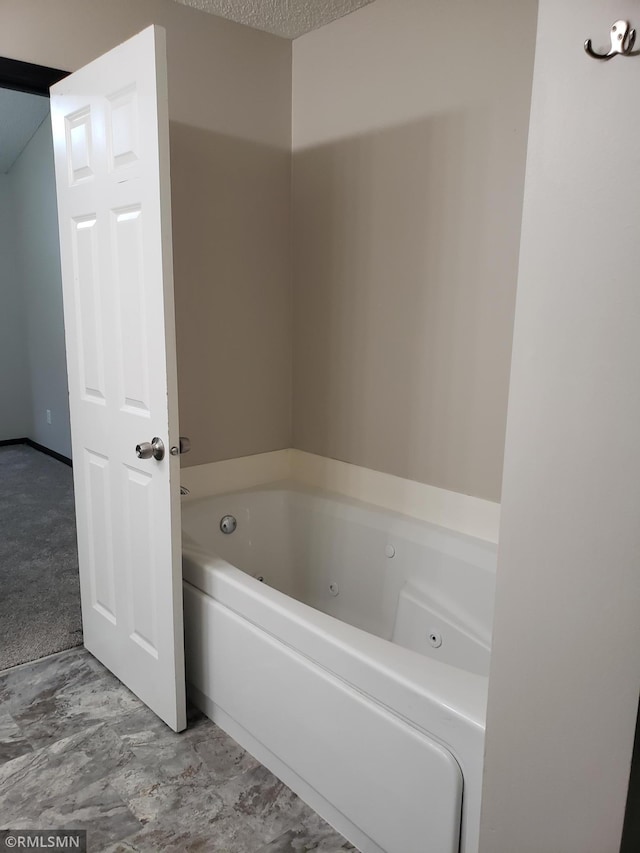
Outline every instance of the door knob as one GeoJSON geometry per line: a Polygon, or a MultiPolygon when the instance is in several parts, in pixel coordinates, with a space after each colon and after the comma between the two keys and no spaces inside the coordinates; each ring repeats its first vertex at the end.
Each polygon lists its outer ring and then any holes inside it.
{"type": "Polygon", "coordinates": [[[159,437],[154,437],[151,442],[146,442],[136,445],[136,454],[139,459],[148,459],[152,457],[158,461],[160,461],[164,458],[165,452],[164,444],[159,437]]]}
{"type": "Polygon", "coordinates": [[[183,454],[189,452],[191,448],[191,443],[189,437],[180,436],[178,446],[172,446],[170,450],[171,455],[175,456],[183,454]]]}

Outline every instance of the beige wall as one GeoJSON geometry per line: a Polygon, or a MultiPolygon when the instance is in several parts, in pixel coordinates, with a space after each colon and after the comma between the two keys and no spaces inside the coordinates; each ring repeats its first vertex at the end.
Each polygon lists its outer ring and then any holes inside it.
{"type": "Polygon", "coordinates": [[[607,64],[588,59],[581,42],[591,36],[599,49],[608,43],[608,29],[617,18],[637,19],[637,0],[541,0],[528,157],[506,449],[493,648],[489,690],[481,853],[618,853],[640,687],[640,290],[637,271],[640,236],[640,170],[638,164],[639,112],[628,107],[637,100],[639,59],[617,58],[607,64]]]}
{"type": "Polygon", "coordinates": [[[15,230],[15,213],[11,180],[9,175],[0,173],[0,441],[28,436],[31,424],[29,366],[27,344],[27,329],[24,293],[21,280],[15,230]]]}
{"type": "Polygon", "coordinates": [[[294,358],[293,419],[294,447],[468,494],[499,501],[537,2],[417,0],[377,0],[369,6],[293,42],[293,110],[294,358]]]}
{"type": "Polygon", "coordinates": [[[65,456],[72,457],[63,311],[63,304],[53,144],[50,118],[47,116],[14,163],[8,175],[11,184],[14,233],[14,247],[17,263],[17,285],[21,291],[25,316],[26,333],[24,343],[28,361],[29,425],[24,435],[40,444],[65,456]],[[47,423],[46,410],[51,412],[51,423],[47,423]]]}
{"type": "Polygon", "coordinates": [[[168,30],[175,276],[181,431],[191,436],[194,450],[184,463],[195,464],[290,446],[484,498],[499,500],[536,3],[465,2],[452,11],[446,0],[381,0],[294,42],[293,160],[291,164],[291,43],[164,0],[3,0],[0,54],[72,70],[154,21],[168,30]],[[292,355],[291,243],[295,283],[292,355]]]}
{"type": "Polygon", "coordinates": [[[194,464],[285,447],[290,445],[291,369],[290,311],[290,166],[291,42],[163,0],[1,0],[0,55],[69,70],[77,68],[154,22],[166,27],[168,50],[176,308],[181,431],[192,438],[193,450],[184,462],[194,464]]]}

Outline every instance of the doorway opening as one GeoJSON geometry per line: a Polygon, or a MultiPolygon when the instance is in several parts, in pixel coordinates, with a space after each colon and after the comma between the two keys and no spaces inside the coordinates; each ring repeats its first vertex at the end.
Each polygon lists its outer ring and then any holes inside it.
{"type": "Polygon", "coordinates": [[[2,58],[0,62],[0,580],[0,670],[82,644],[82,635],[71,459],[71,446],[54,169],[48,91],[50,85],[65,76],[64,72],[2,58]]]}

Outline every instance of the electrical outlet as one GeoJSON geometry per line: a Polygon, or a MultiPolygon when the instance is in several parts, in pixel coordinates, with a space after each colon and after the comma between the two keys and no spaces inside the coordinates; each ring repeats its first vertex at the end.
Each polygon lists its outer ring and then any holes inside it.
{"type": "Polygon", "coordinates": [[[52,423],[52,419],[51,410],[47,409],[46,412],[46,420],[47,424],[51,424],[52,423]]]}

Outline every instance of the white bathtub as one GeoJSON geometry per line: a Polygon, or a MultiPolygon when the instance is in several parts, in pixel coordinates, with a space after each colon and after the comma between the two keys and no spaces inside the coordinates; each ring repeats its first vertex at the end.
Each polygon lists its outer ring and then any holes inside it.
{"type": "Polygon", "coordinates": [[[495,546],[359,502],[291,484],[276,485],[198,500],[183,505],[185,622],[187,673],[192,698],[201,709],[284,781],[364,853],[473,853],[477,852],[487,683],[496,557],[495,546]],[[237,529],[228,536],[220,532],[220,519],[227,514],[236,517],[237,529]]]}

